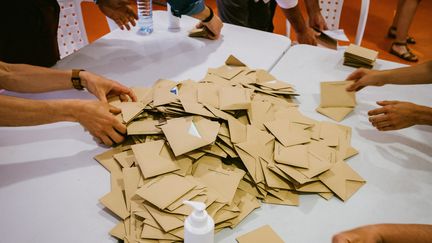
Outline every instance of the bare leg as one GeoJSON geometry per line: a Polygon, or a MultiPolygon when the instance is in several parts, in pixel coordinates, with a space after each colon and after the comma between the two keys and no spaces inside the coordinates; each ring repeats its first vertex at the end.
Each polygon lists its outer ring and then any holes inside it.
{"type": "Polygon", "coordinates": [[[399,45],[396,43],[406,43],[408,35],[408,31],[411,24],[417,8],[419,0],[400,0],[399,3],[404,2],[400,7],[398,3],[398,8],[398,9],[394,19],[393,23],[397,22],[396,29],[396,38],[394,43],[391,48],[393,52],[397,54],[402,55],[406,53],[406,58],[402,58],[406,60],[416,61],[417,57],[409,51],[406,45],[399,45]]]}
{"type": "Polygon", "coordinates": [[[398,24],[400,13],[402,9],[402,7],[404,4],[406,0],[399,0],[397,6],[396,12],[394,18],[393,17],[393,22],[391,26],[391,27],[395,27],[395,29],[398,24]]]}
{"type": "Polygon", "coordinates": [[[411,24],[417,8],[419,1],[420,0],[404,0],[404,3],[400,12],[398,16],[396,37],[396,41],[399,42],[405,42],[408,35],[408,31],[411,24]]]}

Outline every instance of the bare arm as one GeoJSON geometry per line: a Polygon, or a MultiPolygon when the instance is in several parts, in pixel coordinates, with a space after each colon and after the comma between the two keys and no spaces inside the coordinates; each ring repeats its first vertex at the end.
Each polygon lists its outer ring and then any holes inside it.
{"type": "Polygon", "coordinates": [[[46,92],[50,91],[72,89],[73,87],[70,79],[73,71],[58,70],[49,68],[39,67],[23,64],[8,64],[0,61],[0,88],[12,91],[24,93],[33,93],[46,92]]]}
{"type": "Polygon", "coordinates": [[[357,242],[372,243],[380,243],[384,242],[389,243],[403,243],[407,242],[414,243],[423,243],[432,241],[432,225],[412,224],[379,224],[377,225],[370,225],[361,227],[348,231],[343,232],[338,234],[334,236],[332,242],[335,243],[357,242]]]}
{"type": "MultiPolygon", "coordinates": [[[[11,91],[25,93],[36,93],[72,89],[73,87],[71,80],[72,70],[59,70],[51,68],[47,68],[21,64],[11,64],[0,62],[0,89],[5,89],[11,91]]],[[[130,98],[134,101],[136,101],[136,97],[132,90],[115,81],[107,79],[103,77],[87,71],[83,71],[79,74],[82,81],[82,85],[91,93],[95,95],[100,101],[106,101],[106,98],[112,96],[119,96],[123,100],[130,98]]]]}
{"type": "Polygon", "coordinates": [[[386,84],[408,85],[419,84],[427,84],[432,83],[432,61],[428,61],[414,66],[407,67],[389,70],[379,71],[369,70],[361,68],[357,70],[347,77],[348,80],[354,80],[355,82],[353,85],[347,88],[348,91],[357,91],[367,86],[382,86],[386,84]]]}
{"type": "Polygon", "coordinates": [[[95,137],[101,140],[104,144],[109,145],[123,141],[123,136],[126,132],[126,126],[118,121],[112,113],[119,113],[120,110],[104,102],[93,100],[32,100],[1,95],[0,96],[0,126],[28,126],[53,123],[63,121],[79,122],[84,127],[95,137]]]}
{"type": "Polygon", "coordinates": [[[304,0],[309,18],[309,25],[311,28],[315,28],[321,30],[326,30],[328,29],[327,24],[323,17],[321,13],[319,4],[318,0],[304,0]]]}
{"type": "Polygon", "coordinates": [[[282,8],[284,14],[290,23],[293,27],[296,33],[298,41],[300,44],[304,44],[317,45],[315,32],[309,27],[307,26],[303,17],[300,10],[300,8],[298,5],[296,6],[288,9],[282,8]]]}

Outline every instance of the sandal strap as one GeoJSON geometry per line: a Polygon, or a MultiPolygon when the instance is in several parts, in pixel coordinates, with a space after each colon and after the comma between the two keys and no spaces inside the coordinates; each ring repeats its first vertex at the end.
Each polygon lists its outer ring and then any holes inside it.
{"type": "Polygon", "coordinates": [[[400,41],[395,41],[391,44],[393,45],[400,46],[406,46],[407,48],[407,42],[406,41],[398,42],[400,41]]]}

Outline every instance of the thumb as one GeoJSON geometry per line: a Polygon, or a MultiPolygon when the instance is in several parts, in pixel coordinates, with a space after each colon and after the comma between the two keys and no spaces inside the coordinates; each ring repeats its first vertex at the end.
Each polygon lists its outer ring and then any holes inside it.
{"type": "Polygon", "coordinates": [[[118,114],[121,113],[121,109],[112,105],[109,105],[109,111],[114,114],[118,114]]]}

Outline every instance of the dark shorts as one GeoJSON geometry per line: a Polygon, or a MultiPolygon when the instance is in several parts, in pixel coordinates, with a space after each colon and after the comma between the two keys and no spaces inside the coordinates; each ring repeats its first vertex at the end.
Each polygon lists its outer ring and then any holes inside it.
{"type": "Polygon", "coordinates": [[[9,0],[0,2],[0,60],[9,63],[22,63],[48,67],[53,65],[60,59],[57,40],[57,33],[60,9],[56,0],[9,0]]]}
{"type": "Polygon", "coordinates": [[[266,4],[261,0],[257,2],[253,0],[217,0],[217,4],[219,15],[223,22],[232,24],[256,29],[271,32],[273,32],[274,27],[273,24],[273,18],[275,11],[276,5],[276,1],[272,0],[266,4]]]}

